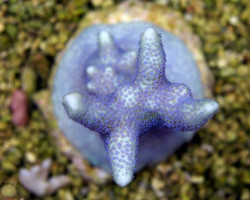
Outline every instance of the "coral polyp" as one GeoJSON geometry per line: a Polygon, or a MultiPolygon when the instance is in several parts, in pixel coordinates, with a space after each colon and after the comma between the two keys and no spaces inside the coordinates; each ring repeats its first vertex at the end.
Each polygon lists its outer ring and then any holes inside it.
{"type": "Polygon", "coordinates": [[[134,173],[146,165],[156,162],[165,158],[184,142],[192,138],[194,132],[204,125],[218,110],[218,104],[213,100],[203,98],[203,92],[199,74],[192,56],[186,47],[178,38],[154,25],[148,23],[138,22],[129,24],[109,25],[100,25],[91,27],[83,32],[69,47],[60,63],[54,84],[53,100],[56,114],[61,128],[70,141],[82,152],[83,156],[89,160],[95,165],[112,172],[114,180],[117,184],[123,187],[132,181],[134,173]],[[107,152],[104,151],[103,143],[107,152]]]}

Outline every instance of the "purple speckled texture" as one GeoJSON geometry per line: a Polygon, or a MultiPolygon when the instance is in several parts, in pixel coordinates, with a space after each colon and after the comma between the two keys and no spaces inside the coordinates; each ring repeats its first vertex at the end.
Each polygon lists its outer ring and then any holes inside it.
{"type": "Polygon", "coordinates": [[[198,71],[192,55],[182,41],[170,33],[154,25],[144,22],[133,22],[133,23],[110,25],[97,25],[84,30],[68,47],[63,56],[54,80],[54,86],[52,95],[54,107],[59,126],[70,142],[82,153],[83,157],[89,160],[94,165],[112,172],[115,182],[121,186],[127,185],[132,179],[134,171],[138,171],[145,166],[162,160],[175,151],[179,146],[193,137],[194,132],[206,123],[218,111],[218,104],[212,100],[204,99],[202,85],[198,71]]]}

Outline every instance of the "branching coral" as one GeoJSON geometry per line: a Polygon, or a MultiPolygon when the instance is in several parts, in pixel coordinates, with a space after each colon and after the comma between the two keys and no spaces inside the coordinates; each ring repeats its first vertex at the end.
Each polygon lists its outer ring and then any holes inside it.
{"type": "Polygon", "coordinates": [[[68,184],[70,181],[69,177],[68,177],[64,175],[56,176],[49,179],[48,178],[49,171],[51,166],[52,162],[50,159],[46,159],[41,165],[36,165],[29,170],[25,169],[21,169],[19,173],[19,179],[22,184],[30,191],[40,197],[54,193],[56,190],[63,186],[68,184]]]}
{"type": "Polygon", "coordinates": [[[174,133],[195,131],[204,125],[218,110],[218,105],[215,101],[207,99],[200,100],[193,99],[191,91],[188,86],[182,83],[172,83],[167,78],[167,73],[165,76],[166,57],[160,34],[153,28],[148,28],[141,34],[136,69],[134,64],[136,55],[135,51],[122,52],[116,45],[111,33],[102,30],[99,34],[99,49],[96,63],[103,63],[100,68],[94,65],[90,65],[86,67],[86,73],[90,78],[86,85],[88,93],[84,94],[75,90],[63,96],[63,105],[69,117],[76,122],[93,131],[100,133],[102,139],[108,154],[109,161],[115,182],[119,185],[123,187],[130,183],[133,177],[137,158],[138,144],[142,135],[156,129],[174,133]],[[133,77],[132,81],[125,81],[127,76],[133,77]]]}

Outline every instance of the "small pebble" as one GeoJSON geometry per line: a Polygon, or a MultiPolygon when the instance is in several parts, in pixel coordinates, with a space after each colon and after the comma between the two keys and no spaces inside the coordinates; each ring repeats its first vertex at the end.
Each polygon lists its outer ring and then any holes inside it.
{"type": "Polygon", "coordinates": [[[15,197],[16,195],[16,188],[12,185],[8,184],[10,185],[5,185],[1,188],[1,192],[4,198],[5,196],[6,198],[9,197],[15,197]]]}
{"type": "Polygon", "coordinates": [[[33,164],[34,163],[37,161],[37,158],[35,154],[31,152],[26,152],[25,155],[25,157],[28,162],[33,164]]]}
{"type": "Polygon", "coordinates": [[[28,100],[26,95],[24,91],[20,89],[18,90],[17,90],[12,93],[10,107],[11,105],[12,113],[12,119],[13,123],[17,126],[21,126],[26,125],[29,119],[28,112],[28,100]]]}
{"type": "Polygon", "coordinates": [[[164,187],[164,182],[156,178],[153,178],[151,184],[152,187],[155,192],[156,196],[159,198],[163,197],[164,195],[163,189],[164,187]]]}
{"type": "Polygon", "coordinates": [[[35,72],[30,68],[26,67],[25,69],[24,67],[24,71],[23,69],[21,80],[22,78],[22,87],[24,91],[25,91],[28,96],[32,94],[36,89],[36,80],[37,78],[35,72]]]}
{"type": "Polygon", "coordinates": [[[194,184],[199,184],[204,182],[204,177],[200,176],[191,176],[190,178],[190,182],[194,184]]]}
{"type": "Polygon", "coordinates": [[[231,16],[229,20],[230,24],[235,25],[237,24],[239,20],[237,16],[231,16]]]}

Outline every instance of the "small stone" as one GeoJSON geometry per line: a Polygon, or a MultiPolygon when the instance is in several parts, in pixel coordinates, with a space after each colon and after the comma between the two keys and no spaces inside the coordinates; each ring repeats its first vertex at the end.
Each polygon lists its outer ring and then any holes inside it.
{"type": "Polygon", "coordinates": [[[97,7],[101,6],[103,2],[103,0],[93,0],[91,1],[94,6],[97,7]]]}
{"type": "Polygon", "coordinates": [[[0,22],[0,33],[4,31],[5,27],[4,23],[0,22]]]}
{"type": "Polygon", "coordinates": [[[17,169],[16,168],[11,162],[7,161],[3,161],[2,164],[2,169],[7,172],[13,172],[17,169]]]}
{"type": "Polygon", "coordinates": [[[153,178],[151,184],[152,187],[155,192],[155,194],[156,194],[158,198],[160,198],[164,196],[163,187],[164,189],[164,182],[156,178],[153,178]]]}
{"type": "Polygon", "coordinates": [[[86,196],[88,194],[89,190],[89,188],[85,187],[81,189],[81,194],[82,196],[86,196]]]}
{"type": "Polygon", "coordinates": [[[204,182],[204,177],[200,176],[191,176],[190,178],[190,182],[194,184],[199,184],[204,182]]]}
{"type": "Polygon", "coordinates": [[[6,130],[8,128],[8,124],[4,122],[0,122],[0,130],[6,130]]]}
{"type": "Polygon", "coordinates": [[[15,197],[17,192],[16,193],[16,189],[13,185],[7,184],[9,185],[4,185],[1,190],[1,192],[4,198],[5,197],[15,197]]]}
{"type": "Polygon", "coordinates": [[[213,153],[214,149],[212,148],[214,147],[208,144],[202,144],[202,149],[203,149],[210,153],[213,153]]]}
{"type": "Polygon", "coordinates": [[[250,198],[250,193],[248,189],[244,189],[241,196],[241,200],[249,200],[250,198]]]}
{"type": "Polygon", "coordinates": [[[32,94],[36,89],[36,80],[37,78],[35,73],[34,70],[28,67],[24,68],[24,69],[22,73],[21,81],[22,85],[22,89],[25,91],[28,96],[32,94]]]}
{"type": "Polygon", "coordinates": [[[226,137],[228,142],[232,142],[236,140],[237,138],[237,134],[233,131],[229,131],[226,133],[226,137]]]}
{"type": "Polygon", "coordinates": [[[156,0],[156,4],[161,5],[167,5],[169,2],[169,0],[156,0]]]}
{"type": "Polygon", "coordinates": [[[236,25],[239,21],[238,17],[234,15],[235,16],[231,16],[229,20],[230,24],[232,25],[236,25]]]}
{"type": "Polygon", "coordinates": [[[172,172],[173,170],[171,165],[162,164],[158,164],[160,165],[157,165],[157,171],[158,171],[163,174],[166,175],[172,172]]]}
{"type": "Polygon", "coordinates": [[[227,61],[224,59],[219,59],[217,62],[217,64],[219,68],[223,68],[227,66],[227,61]]]}
{"type": "Polygon", "coordinates": [[[91,3],[96,7],[108,7],[112,5],[113,3],[113,1],[111,0],[91,0],[91,3]]]}
{"type": "Polygon", "coordinates": [[[28,100],[26,95],[24,91],[19,89],[13,92],[11,98],[11,103],[12,115],[12,119],[13,123],[17,126],[21,126],[26,125],[29,119],[28,112],[28,100]]]}
{"type": "Polygon", "coordinates": [[[58,192],[60,193],[58,195],[61,200],[74,200],[74,198],[71,192],[69,191],[62,190],[58,192]]]}
{"type": "Polygon", "coordinates": [[[37,160],[37,159],[36,155],[32,152],[27,152],[25,155],[26,160],[31,163],[35,163],[37,160]]]}

